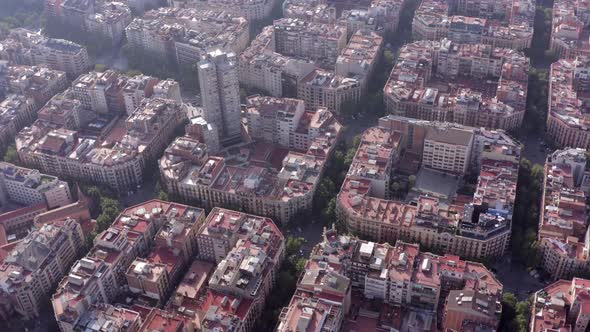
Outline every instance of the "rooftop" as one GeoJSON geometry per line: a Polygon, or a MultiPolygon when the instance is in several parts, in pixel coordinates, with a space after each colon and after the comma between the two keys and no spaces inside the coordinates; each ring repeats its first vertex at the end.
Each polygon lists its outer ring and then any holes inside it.
{"type": "Polygon", "coordinates": [[[504,40],[523,39],[531,38],[533,31],[533,25],[535,9],[534,3],[528,0],[514,1],[509,1],[503,0],[494,5],[488,6],[486,10],[466,5],[451,7],[446,0],[423,0],[416,11],[413,24],[419,24],[434,29],[448,28],[460,30],[465,30],[469,25],[470,33],[488,36],[493,36],[504,40]]]}
{"type": "Polygon", "coordinates": [[[103,304],[96,304],[82,316],[75,326],[78,330],[97,332],[105,328],[108,328],[114,331],[123,331],[127,328],[134,326],[139,327],[141,319],[139,313],[125,308],[102,303],[103,304]]]}
{"type": "MultiPolygon", "coordinates": [[[[51,155],[70,158],[85,163],[107,167],[126,163],[142,154],[152,145],[160,130],[184,115],[183,106],[174,100],[157,98],[143,99],[140,105],[126,120],[118,118],[99,117],[82,128],[72,128],[69,122],[59,120],[54,117],[42,116],[32,125],[21,130],[16,138],[17,150],[21,153],[27,153],[38,156],[51,155]]],[[[74,86],[93,84],[82,76],[74,82],[74,86]]]]}
{"type": "Polygon", "coordinates": [[[587,107],[583,101],[588,89],[584,73],[588,68],[588,57],[581,56],[573,60],[561,59],[551,65],[549,76],[550,78],[550,102],[549,109],[550,115],[560,122],[571,128],[582,131],[588,131],[590,127],[590,117],[588,113],[587,107]]]}
{"type": "Polygon", "coordinates": [[[576,260],[584,261],[588,259],[588,255],[583,248],[587,230],[586,193],[581,189],[582,179],[582,174],[586,166],[586,152],[582,149],[566,149],[556,151],[548,157],[545,166],[544,200],[542,204],[542,220],[539,230],[540,239],[546,239],[560,255],[576,260]]]}
{"type": "Polygon", "coordinates": [[[508,219],[515,199],[519,151],[519,144],[501,132],[495,132],[447,123],[440,123],[391,116],[380,119],[380,125],[369,129],[363,134],[360,145],[338,196],[338,204],[358,222],[377,222],[390,227],[410,228],[421,227],[466,237],[484,239],[510,229],[508,219]],[[468,198],[458,194],[459,179],[445,172],[427,168],[418,169],[416,184],[404,201],[386,199],[386,192],[379,186],[388,181],[391,170],[405,160],[405,156],[399,157],[399,153],[416,154],[420,160],[426,143],[445,143],[472,149],[472,144],[482,149],[481,162],[472,162],[471,167],[475,167],[478,179],[474,195],[468,198]],[[401,142],[406,142],[406,125],[414,128],[413,141],[411,146],[403,146],[401,142]],[[473,207],[486,206],[483,210],[473,207]],[[439,183],[433,187],[431,183],[439,183]]]}
{"type": "Polygon", "coordinates": [[[210,153],[204,144],[188,130],[186,136],[177,138],[166,150],[160,161],[160,172],[170,180],[187,187],[204,187],[237,195],[254,194],[258,197],[278,201],[288,201],[294,198],[309,195],[317,184],[328,155],[332,149],[342,127],[329,111],[322,109],[298,122],[295,117],[295,109],[302,110],[301,101],[295,99],[251,96],[246,111],[250,116],[263,117],[274,121],[280,119],[287,121],[293,121],[292,130],[308,136],[307,150],[300,152],[289,150],[290,146],[284,146],[262,139],[231,146],[215,153],[210,153]]]}
{"type": "Polygon", "coordinates": [[[143,31],[152,35],[158,36],[163,40],[173,40],[178,43],[185,44],[201,50],[203,54],[206,50],[218,48],[229,49],[237,41],[241,34],[248,31],[248,23],[246,19],[242,17],[234,15],[227,11],[215,10],[206,10],[163,7],[146,12],[142,17],[135,18],[126,28],[127,34],[143,31]]]}
{"type": "MultiPolygon", "coordinates": [[[[479,113],[478,117],[485,119],[484,114],[501,118],[508,118],[525,110],[527,91],[529,60],[520,52],[508,49],[496,48],[482,44],[459,44],[446,39],[439,41],[419,41],[405,45],[401,50],[397,61],[384,88],[384,93],[393,103],[411,103],[423,105],[431,112],[439,111],[454,114],[453,112],[469,110],[479,113]],[[458,68],[454,65],[458,60],[466,63],[464,69],[458,68]],[[486,62],[487,66],[478,65],[479,61],[486,62]]],[[[482,122],[482,126],[494,127],[499,124],[488,124],[482,122]]],[[[462,120],[460,115],[452,122],[462,120]]]]}

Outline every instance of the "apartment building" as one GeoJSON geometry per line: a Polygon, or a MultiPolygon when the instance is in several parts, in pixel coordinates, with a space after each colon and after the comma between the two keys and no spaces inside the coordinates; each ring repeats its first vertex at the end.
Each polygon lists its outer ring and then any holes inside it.
{"type": "Polygon", "coordinates": [[[573,60],[562,59],[552,64],[549,75],[550,79],[548,92],[549,96],[549,100],[547,122],[547,133],[558,145],[563,147],[586,148],[590,147],[590,133],[587,126],[589,119],[585,111],[585,99],[584,94],[588,89],[588,70],[590,67],[590,59],[585,56],[580,56],[573,60]]]}
{"type": "Polygon", "coordinates": [[[75,263],[67,276],[63,278],[59,284],[57,289],[52,298],[52,304],[59,327],[62,332],[74,331],[75,326],[94,303],[101,303],[108,302],[119,286],[115,278],[113,268],[106,262],[102,260],[89,257],[85,257],[75,263]]]}
{"type": "MultiPolygon", "coordinates": [[[[298,214],[310,209],[314,192],[325,167],[325,163],[339,137],[341,126],[329,111],[321,110],[316,113],[304,112],[298,124],[293,124],[293,141],[296,148],[303,152],[287,151],[288,147],[261,140],[235,146],[218,153],[205,144],[202,135],[207,133],[207,128],[199,125],[200,130],[196,130],[192,119],[186,130],[187,135],[176,139],[166,150],[160,161],[160,173],[167,190],[188,200],[199,201],[206,209],[218,206],[240,208],[247,212],[271,217],[280,222],[287,222],[298,214]],[[240,159],[239,164],[232,163],[240,159]]],[[[259,97],[258,103],[272,103],[278,105],[285,104],[286,100],[259,97]]],[[[256,113],[252,108],[258,106],[252,105],[249,112],[256,113]]]]}
{"type": "Polygon", "coordinates": [[[332,24],[336,22],[338,18],[336,8],[327,4],[325,1],[312,1],[290,0],[284,2],[282,7],[283,17],[288,18],[295,18],[313,22],[332,24]]]}
{"type": "Polygon", "coordinates": [[[110,118],[94,117],[83,127],[71,130],[41,119],[36,121],[31,127],[26,127],[17,135],[16,144],[20,159],[25,164],[56,175],[83,179],[106,185],[117,190],[127,190],[141,184],[143,177],[143,170],[147,161],[156,159],[171,139],[176,129],[186,118],[185,105],[169,99],[151,98],[144,99],[134,112],[125,120],[118,117],[110,118]],[[87,134],[81,135],[82,130],[87,134]]]}
{"type": "Polygon", "coordinates": [[[447,297],[443,314],[444,320],[442,324],[444,330],[461,331],[466,323],[474,323],[491,330],[496,330],[499,324],[499,310],[501,310],[501,306],[498,302],[498,298],[484,293],[472,290],[452,290],[447,297]]]}
{"type": "Polygon", "coordinates": [[[4,67],[0,67],[0,93],[4,94],[9,93],[22,95],[33,100],[35,106],[35,110],[37,110],[47,103],[53,96],[65,90],[69,84],[65,72],[57,70],[50,69],[44,66],[32,66],[18,65],[10,66],[4,67]]]}
{"type": "Polygon", "coordinates": [[[407,2],[401,0],[382,0],[347,2],[343,1],[342,4],[337,1],[288,0],[283,5],[283,16],[287,18],[296,18],[308,21],[322,23],[335,23],[335,22],[346,27],[348,31],[348,38],[357,31],[361,29],[368,29],[377,32],[382,35],[385,33],[395,33],[398,29],[400,14],[407,2]]]}
{"type": "Polygon", "coordinates": [[[96,1],[92,0],[60,0],[56,1],[50,0],[54,7],[59,7],[51,12],[60,15],[55,18],[59,18],[61,22],[67,24],[73,28],[83,28],[87,16],[92,14],[95,10],[96,6],[96,1]]]}
{"type": "Polygon", "coordinates": [[[182,99],[180,89],[180,85],[177,81],[170,79],[160,80],[153,88],[153,96],[165,99],[170,99],[174,100],[178,102],[182,102],[182,99]]]}
{"type": "Polygon", "coordinates": [[[397,61],[384,88],[384,102],[388,111],[392,114],[430,121],[453,122],[464,125],[494,129],[515,130],[521,126],[526,108],[526,100],[528,85],[528,73],[530,62],[522,53],[510,49],[498,48],[483,44],[460,44],[447,39],[440,41],[419,41],[405,45],[401,50],[397,61]]]}
{"type": "Polygon", "coordinates": [[[205,210],[198,208],[190,207],[177,217],[165,221],[155,237],[155,243],[157,247],[168,248],[175,252],[178,252],[177,256],[181,257],[174,259],[182,261],[186,264],[196,255],[198,251],[197,238],[200,231],[205,222],[205,210]]]}
{"type": "Polygon", "coordinates": [[[363,86],[362,77],[358,76],[342,76],[338,75],[333,72],[317,68],[301,79],[297,86],[297,98],[301,99],[305,102],[306,108],[312,110],[317,108],[324,107],[333,112],[340,113],[343,107],[356,105],[360,101],[363,94],[363,86]]]}
{"type": "Polygon", "coordinates": [[[79,75],[87,71],[91,65],[86,48],[81,45],[67,40],[50,38],[43,36],[40,32],[36,32],[22,28],[18,28],[10,31],[8,38],[0,42],[0,59],[9,61],[17,65],[29,65],[34,66],[41,65],[45,65],[52,69],[65,72],[72,77],[79,75]]]}
{"type": "Polygon", "coordinates": [[[148,255],[155,236],[161,227],[173,220],[198,219],[200,210],[176,203],[171,203],[158,200],[152,200],[125,209],[107,230],[97,235],[94,241],[94,245],[85,257],[76,262],[67,276],[62,279],[52,298],[52,303],[57,321],[61,331],[77,331],[80,325],[85,322],[84,317],[94,304],[112,302],[123,290],[123,286],[127,285],[126,272],[137,257],[142,256],[153,260],[158,259],[153,255],[148,255]]]}
{"type": "Polygon", "coordinates": [[[157,200],[151,200],[124,210],[108,230],[98,235],[91,250],[86,257],[77,262],[60,284],[52,301],[60,329],[64,332],[106,326],[111,331],[152,331],[162,329],[177,332],[190,332],[198,325],[202,331],[232,330],[250,332],[261,315],[268,295],[273,287],[285,253],[285,239],[271,219],[219,208],[214,209],[206,219],[203,209],[157,200]],[[218,242],[229,238],[231,243],[218,258],[209,254],[219,247],[218,242]],[[125,292],[129,302],[123,306],[109,304],[125,292]],[[196,242],[197,247],[186,257],[176,244],[182,242],[183,249],[196,242]],[[170,232],[176,236],[175,240],[169,239],[170,232]],[[195,261],[198,247],[199,255],[195,261]]]}
{"type": "Polygon", "coordinates": [[[423,166],[441,170],[449,173],[466,174],[468,170],[473,143],[473,132],[460,128],[446,127],[443,125],[428,130],[424,139],[424,147],[422,157],[422,162],[423,166]]]}
{"type": "MultiPolygon", "coordinates": [[[[122,93],[124,101],[125,109],[127,115],[131,115],[140,105],[144,98],[154,95],[155,86],[160,82],[157,78],[145,75],[136,75],[138,76],[129,77],[122,89],[122,93]]],[[[162,98],[167,99],[175,99],[173,98],[169,98],[168,94],[163,91],[160,93],[162,98]]],[[[180,102],[182,100],[176,100],[180,102]]]]}
{"type": "Polygon", "coordinates": [[[197,236],[205,220],[205,213],[202,209],[178,205],[175,217],[171,211],[155,236],[155,245],[146,258],[136,258],[131,264],[125,273],[126,282],[131,293],[137,295],[140,301],[159,305],[163,304],[175,285],[188,264],[197,253],[197,236]]]}
{"type": "Polygon", "coordinates": [[[263,245],[268,259],[276,262],[283,260],[284,250],[284,239],[276,226],[270,218],[265,218],[220,208],[214,208],[207,217],[206,221],[197,238],[200,259],[218,264],[228,257],[230,251],[242,244],[246,240],[254,236],[263,238],[258,245],[263,245]]]}
{"type": "MultiPolygon", "coordinates": [[[[303,330],[310,329],[318,329],[328,332],[336,332],[341,330],[343,319],[342,303],[339,303],[331,298],[333,293],[326,294],[324,298],[311,297],[304,292],[296,291],[296,294],[292,297],[288,306],[283,308],[279,317],[279,324],[275,330],[279,332],[293,331],[299,329],[303,330]]],[[[338,298],[345,297],[342,293],[338,298]]],[[[350,287],[343,286],[344,290],[350,287]]]]}
{"type": "Polygon", "coordinates": [[[141,332],[148,332],[160,329],[164,332],[190,332],[194,330],[194,326],[189,323],[185,318],[178,314],[169,312],[156,308],[144,308],[149,312],[139,330],[141,332]]]}
{"type": "Polygon", "coordinates": [[[202,305],[200,310],[206,313],[201,323],[205,331],[214,331],[218,329],[233,329],[243,331],[252,331],[256,321],[261,316],[267,297],[274,286],[278,271],[285,254],[285,240],[280,231],[271,219],[223,209],[215,208],[209,215],[202,232],[198,238],[200,258],[216,262],[216,267],[210,275],[207,292],[200,296],[202,305]],[[220,260],[222,253],[220,243],[223,243],[224,234],[235,234],[230,245],[231,249],[220,260]],[[220,256],[212,257],[214,252],[220,256]]]}
{"type": "MultiPolygon", "coordinates": [[[[114,45],[118,45],[125,38],[125,27],[131,22],[132,18],[131,8],[138,8],[144,0],[115,1],[93,0],[46,0],[45,5],[49,18],[55,20],[64,25],[64,28],[78,29],[106,41],[110,41],[114,45]]],[[[137,11],[141,13],[143,9],[137,11]]]]}
{"type": "Polygon", "coordinates": [[[110,113],[113,114],[125,113],[130,116],[140,105],[144,98],[157,97],[164,99],[171,99],[181,103],[180,88],[179,83],[171,79],[165,80],[160,80],[154,77],[145,75],[128,76],[111,69],[101,72],[92,71],[79,76],[73,82],[71,88],[68,90],[70,97],[80,102],[85,109],[104,114],[110,113]]]}
{"type": "Polygon", "coordinates": [[[215,266],[215,264],[211,262],[198,259],[194,259],[181,281],[171,295],[169,300],[165,307],[168,312],[176,312],[181,313],[187,317],[187,318],[192,317],[193,320],[198,320],[196,313],[200,310],[202,302],[201,299],[207,295],[207,282],[215,266]]]}
{"type": "Polygon", "coordinates": [[[588,33],[590,22],[587,5],[584,1],[560,0],[553,3],[550,49],[560,58],[572,60],[579,56],[590,56],[590,48],[587,38],[585,37],[588,33]]]}
{"type": "MultiPolygon", "coordinates": [[[[204,260],[219,263],[230,256],[230,251],[238,248],[246,242],[254,239],[253,247],[258,247],[256,254],[264,252],[265,258],[275,262],[280,262],[284,257],[284,239],[277,227],[270,218],[261,217],[240,212],[215,207],[207,217],[205,224],[197,238],[199,250],[199,257],[204,260]]],[[[278,264],[274,268],[275,273],[278,269],[278,264]]]]}
{"type": "Polygon", "coordinates": [[[358,102],[366,90],[368,82],[372,76],[375,63],[379,60],[384,39],[374,32],[362,30],[353,33],[348,43],[345,35],[343,39],[339,36],[347,30],[340,26],[330,25],[297,19],[282,19],[275,22],[272,27],[267,27],[254,39],[252,43],[239,57],[239,79],[241,84],[266,91],[269,95],[277,97],[285,96],[301,98],[306,102],[306,107],[310,110],[320,107],[326,107],[332,111],[339,112],[343,104],[347,102],[352,104],[358,102]],[[324,43],[324,46],[306,46],[310,43],[324,43]],[[327,45],[334,50],[328,51],[321,51],[327,45]],[[331,55],[319,54],[323,52],[331,55]],[[339,45],[333,48],[335,43],[339,45]]]}
{"type": "Polygon", "coordinates": [[[289,305],[282,310],[276,331],[290,331],[293,326],[312,326],[327,331],[337,331],[372,326],[377,330],[397,329],[402,330],[402,320],[407,327],[412,326],[414,330],[426,331],[435,329],[444,330],[445,324],[436,325],[436,312],[445,312],[447,317],[455,322],[488,323],[496,329],[500,321],[501,307],[499,300],[502,295],[502,285],[482,264],[466,261],[451,255],[439,256],[420,251],[419,245],[399,241],[394,245],[374,243],[347,236],[340,235],[333,229],[324,229],[323,242],[314,247],[306,264],[305,271],[299,279],[297,289],[289,305]],[[364,304],[377,299],[382,305],[381,313],[364,304]],[[473,314],[461,317],[453,312],[472,306],[473,314]],[[399,318],[388,322],[383,312],[393,314],[399,318]],[[489,306],[484,308],[480,303],[484,298],[489,306]],[[417,325],[413,324],[415,320],[422,320],[417,325]],[[455,301],[458,294],[461,301],[455,301]],[[354,313],[349,309],[356,307],[354,313]]]}
{"type": "Polygon", "coordinates": [[[588,254],[588,246],[586,218],[586,197],[588,178],[590,174],[586,169],[586,153],[584,149],[571,149],[557,150],[548,156],[545,166],[545,176],[541,206],[541,211],[539,233],[540,250],[542,254],[542,267],[555,279],[568,278],[590,269],[588,254]]]}
{"type": "MultiPolygon", "coordinates": [[[[76,220],[66,219],[61,221],[44,225],[30,233],[11,250],[0,266],[0,287],[3,300],[10,302],[10,309],[27,319],[31,319],[40,315],[43,306],[48,297],[49,293],[58,282],[60,278],[66,274],[73,263],[82,253],[85,248],[85,238],[81,226],[76,220]]],[[[3,309],[2,319],[9,319],[6,313],[3,309]]]]}
{"type": "Polygon", "coordinates": [[[81,224],[83,232],[88,232],[93,230],[95,226],[90,213],[92,202],[90,198],[84,195],[82,191],[78,189],[78,201],[50,210],[40,213],[34,217],[33,224],[37,229],[46,224],[51,224],[57,221],[68,219],[72,219],[81,224]]]}
{"type": "Polygon", "coordinates": [[[241,85],[261,89],[271,96],[278,97],[288,96],[292,97],[297,94],[297,85],[299,81],[313,70],[316,66],[315,62],[309,59],[292,57],[281,54],[276,51],[274,39],[274,26],[266,26],[262,31],[251,43],[249,47],[242,52],[239,57],[239,80],[241,85]]]}
{"type": "Polygon", "coordinates": [[[238,54],[247,47],[249,40],[249,23],[245,18],[231,14],[227,11],[174,8],[160,8],[146,13],[141,17],[136,18],[126,27],[126,34],[129,45],[136,51],[166,61],[170,61],[181,66],[192,66],[199,62],[208,51],[218,49],[238,54]]]}
{"type": "MultiPolygon", "coordinates": [[[[127,110],[127,107],[135,109],[137,101],[141,96],[135,99],[129,97],[127,93],[124,94],[124,89],[128,83],[128,79],[117,71],[109,69],[103,72],[91,71],[79,76],[73,81],[70,89],[72,98],[79,100],[84,108],[100,114],[117,113],[127,110]]],[[[131,81],[135,80],[132,77],[131,81]]]]}
{"type": "Polygon", "coordinates": [[[112,332],[138,332],[142,324],[142,317],[138,312],[119,306],[115,306],[105,303],[100,303],[92,306],[83,316],[77,326],[79,330],[84,331],[94,331],[94,330],[107,328],[112,332]]]}
{"type": "Polygon", "coordinates": [[[315,61],[320,62],[334,63],[346,45],[347,39],[346,27],[343,27],[331,24],[326,24],[310,22],[299,19],[289,18],[285,18],[273,21],[274,35],[274,40],[277,52],[289,56],[310,58],[315,61]]]}
{"type": "Polygon", "coordinates": [[[439,40],[446,38],[458,43],[485,44],[494,47],[508,48],[518,50],[523,50],[531,45],[533,33],[533,25],[535,10],[535,3],[529,0],[507,1],[467,1],[449,2],[445,0],[423,0],[415,13],[412,24],[413,40],[439,40]]]}
{"type": "MultiPolygon", "coordinates": [[[[164,299],[167,294],[170,290],[171,284],[170,276],[168,272],[168,263],[152,262],[150,260],[142,258],[136,258],[129,267],[125,274],[129,291],[133,294],[139,294],[148,298],[153,299],[159,302],[164,299]]],[[[168,262],[173,265],[172,261],[168,262]]]]}
{"type": "Polygon", "coordinates": [[[590,289],[590,281],[585,279],[577,278],[570,280],[558,280],[538,291],[534,295],[531,307],[532,313],[529,327],[531,332],[537,332],[551,330],[567,330],[577,332],[586,331],[590,322],[590,314],[587,309],[588,305],[588,298],[587,293],[590,289]]]}
{"type": "Polygon", "coordinates": [[[275,5],[275,1],[255,0],[254,1],[238,0],[225,0],[221,1],[215,0],[208,0],[204,1],[198,0],[168,0],[169,7],[180,8],[195,8],[201,10],[222,10],[237,16],[241,16],[249,21],[256,20],[261,20],[267,18],[270,14],[275,5]]]}
{"type": "Polygon", "coordinates": [[[202,102],[203,114],[203,119],[217,130],[221,141],[233,141],[241,139],[241,124],[240,101],[237,62],[236,57],[234,53],[227,53],[218,49],[208,53],[198,64],[199,79],[202,102]]]}
{"type": "Polygon", "coordinates": [[[94,12],[85,18],[85,27],[88,32],[95,35],[104,40],[109,41],[115,46],[121,45],[125,37],[125,28],[132,22],[132,15],[131,10],[127,3],[119,2],[101,2],[97,4],[94,12]]]}
{"type": "MultiPolygon", "coordinates": [[[[142,324],[139,331],[150,331],[158,327],[165,327],[175,331],[185,331],[192,326],[200,326],[203,331],[231,330],[242,331],[251,331],[262,313],[266,299],[274,284],[278,270],[285,254],[285,239],[271,219],[223,209],[216,208],[208,216],[198,236],[199,260],[194,260],[167,302],[167,292],[170,286],[177,283],[167,278],[174,269],[170,265],[177,264],[179,260],[169,260],[161,255],[161,248],[156,235],[156,246],[146,259],[136,259],[127,270],[130,291],[134,293],[141,289],[143,297],[159,298],[159,303],[165,303],[165,310],[152,309],[148,315],[142,314],[142,324]],[[231,244],[216,258],[208,254],[222,241],[231,237],[231,244]],[[160,318],[166,321],[166,325],[157,325],[160,318]]],[[[146,310],[136,302],[131,308],[140,312],[146,310]]],[[[176,205],[180,210],[183,206],[176,205]]]]}
{"type": "Polygon", "coordinates": [[[7,146],[12,143],[13,139],[17,132],[21,130],[24,126],[32,124],[37,108],[34,101],[31,99],[19,94],[8,94],[4,100],[0,102],[0,144],[3,146],[7,146]]]}
{"type": "Polygon", "coordinates": [[[50,209],[67,205],[73,202],[68,183],[60,180],[56,177],[40,173],[38,170],[21,167],[8,163],[1,162],[0,165],[0,200],[3,205],[10,201],[25,205],[34,205],[44,203],[50,209]]]}
{"type": "Polygon", "coordinates": [[[260,312],[252,309],[260,308],[259,301],[253,301],[236,296],[229,293],[222,293],[208,288],[206,284],[207,280],[210,276],[212,265],[211,263],[199,260],[194,263],[177,289],[175,294],[167,308],[165,314],[174,315],[185,323],[181,326],[200,326],[203,331],[213,332],[219,330],[252,331],[256,321],[260,316],[260,312]]]}
{"type": "Polygon", "coordinates": [[[481,258],[502,255],[506,249],[510,238],[510,219],[514,203],[520,151],[520,145],[503,132],[495,132],[445,123],[437,123],[392,116],[380,119],[378,128],[370,128],[365,132],[337,199],[337,217],[359,236],[381,242],[391,242],[400,239],[442,249],[447,252],[465,257],[481,258]],[[391,177],[393,168],[416,175],[416,184],[402,200],[390,200],[391,177]],[[475,174],[478,178],[474,195],[469,199],[456,193],[458,179],[465,174],[475,174]]]}
{"type": "Polygon", "coordinates": [[[310,329],[320,329],[324,331],[339,331],[343,326],[343,318],[348,312],[352,303],[351,296],[351,283],[349,278],[342,274],[329,268],[324,264],[315,265],[308,263],[304,274],[299,278],[296,291],[292,298],[288,307],[283,308],[279,317],[279,324],[276,329],[278,331],[289,331],[295,328],[301,330],[310,329]]]}
{"type": "Polygon", "coordinates": [[[369,15],[375,17],[376,23],[384,29],[385,33],[392,33],[396,32],[399,26],[400,15],[405,6],[406,6],[407,2],[403,0],[373,0],[367,10],[369,15]]]}
{"type": "Polygon", "coordinates": [[[259,139],[286,147],[291,149],[295,149],[295,134],[302,117],[305,113],[305,105],[303,101],[298,99],[284,98],[265,97],[258,95],[247,97],[246,117],[247,121],[247,129],[250,136],[255,139],[259,139]]]}
{"type": "Polygon", "coordinates": [[[72,203],[72,197],[67,183],[49,175],[42,174],[37,170],[20,167],[7,163],[0,163],[0,200],[6,211],[0,215],[0,245],[13,243],[26,237],[32,229],[39,228],[45,224],[60,218],[69,217],[83,223],[83,230],[89,232],[89,225],[84,223],[90,220],[90,216],[82,216],[87,209],[83,203],[83,199],[76,203],[72,203]],[[67,210],[71,213],[67,215],[59,215],[56,211],[67,210]],[[81,209],[69,209],[74,205],[81,209]],[[39,222],[34,221],[39,218],[39,222]]]}
{"type": "Polygon", "coordinates": [[[34,224],[35,217],[48,211],[46,204],[40,203],[35,205],[29,206],[6,212],[0,215],[0,244],[4,245],[26,237],[34,224]]]}
{"type": "Polygon", "coordinates": [[[369,14],[368,10],[358,9],[354,9],[350,10],[344,10],[338,19],[338,25],[346,26],[347,34],[347,38],[351,38],[353,34],[359,31],[369,31],[377,33],[383,33],[383,27],[379,26],[377,22],[373,16],[369,14]]]}
{"type": "Polygon", "coordinates": [[[382,51],[383,38],[374,32],[366,30],[359,30],[351,36],[348,43],[336,60],[335,71],[335,75],[346,76],[359,76],[364,78],[361,83],[366,90],[368,79],[372,76],[375,65],[379,60],[380,55],[382,51]]]}

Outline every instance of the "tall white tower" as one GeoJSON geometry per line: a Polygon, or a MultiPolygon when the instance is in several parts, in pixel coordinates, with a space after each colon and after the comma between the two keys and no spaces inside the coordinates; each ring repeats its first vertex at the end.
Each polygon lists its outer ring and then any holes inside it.
{"type": "Polygon", "coordinates": [[[237,64],[237,59],[234,53],[227,53],[220,50],[216,50],[209,53],[199,62],[198,69],[203,111],[203,117],[207,123],[214,125],[217,129],[220,136],[220,140],[225,142],[236,139],[241,137],[241,124],[240,101],[237,64]]]}

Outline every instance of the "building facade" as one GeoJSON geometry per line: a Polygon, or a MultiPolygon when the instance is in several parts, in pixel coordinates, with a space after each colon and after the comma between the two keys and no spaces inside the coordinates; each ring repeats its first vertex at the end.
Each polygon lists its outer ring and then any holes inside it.
{"type": "Polygon", "coordinates": [[[160,161],[160,173],[167,190],[188,200],[197,201],[207,208],[219,206],[243,209],[249,213],[269,216],[280,222],[287,222],[297,215],[310,209],[314,193],[325,168],[325,163],[331,154],[341,132],[341,126],[330,111],[324,109],[314,112],[304,112],[297,123],[292,119],[280,120],[272,114],[282,117],[281,113],[290,118],[289,104],[297,105],[295,113],[302,111],[301,100],[254,96],[250,98],[247,112],[252,120],[247,130],[253,130],[252,136],[253,142],[239,145],[239,149],[226,149],[222,155],[210,145],[218,134],[196,117],[186,128],[187,135],[176,139],[166,150],[160,161]],[[263,126],[282,126],[280,130],[271,129],[266,133],[258,131],[263,122],[269,122],[263,126]],[[285,108],[284,112],[273,113],[273,108],[285,108]],[[287,151],[283,149],[296,149],[303,152],[287,151]],[[239,161],[239,165],[232,165],[233,161],[239,161]]]}
{"type": "Polygon", "coordinates": [[[515,198],[520,146],[503,132],[494,132],[445,123],[437,123],[390,116],[381,119],[379,127],[369,129],[365,132],[337,199],[337,216],[350,230],[363,237],[381,242],[391,242],[399,239],[437,248],[464,257],[478,258],[495,257],[504,253],[509,243],[511,226],[510,222],[515,198]],[[395,168],[416,175],[416,183],[403,200],[392,200],[391,186],[395,168]],[[478,178],[474,195],[470,199],[462,198],[459,204],[456,184],[449,184],[445,178],[449,177],[457,180],[465,174],[473,174],[478,178]],[[437,183],[432,188],[428,183],[437,183]]]}
{"type": "MultiPolygon", "coordinates": [[[[66,219],[60,222],[45,225],[29,234],[26,238],[19,242],[0,266],[0,284],[3,301],[9,300],[11,309],[26,319],[38,317],[43,310],[42,306],[49,297],[49,293],[58,282],[60,278],[66,274],[73,263],[82,253],[85,248],[85,238],[80,225],[76,220],[66,219]]],[[[7,319],[11,317],[5,317],[4,312],[2,318],[7,319]]]]}
{"type": "Polygon", "coordinates": [[[470,126],[494,129],[515,130],[521,127],[525,111],[528,82],[529,59],[519,52],[513,50],[494,47],[482,44],[463,44],[444,39],[440,41],[418,41],[404,46],[384,88],[384,103],[389,113],[396,115],[431,121],[452,122],[470,126]]]}
{"type": "Polygon", "coordinates": [[[547,122],[547,133],[559,146],[563,147],[586,148],[590,147],[590,134],[588,127],[589,119],[585,111],[585,93],[588,89],[588,69],[590,65],[589,57],[581,56],[573,60],[568,60],[562,59],[552,64],[549,75],[550,79],[548,92],[549,100],[547,122]]]}
{"type": "Polygon", "coordinates": [[[234,140],[241,137],[241,124],[240,101],[238,77],[237,60],[235,54],[231,53],[226,53],[219,50],[207,54],[198,64],[199,79],[203,109],[203,119],[208,123],[216,127],[221,139],[226,140],[234,140]]]}
{"type": "Polygon", "coordinates": [[[540,209],[545,212],[540,215],[539,238],[543,269],[554,279],[567,278],[590,270],[588,247],[588,230],[585,223],[586,215],[586,196],[588,192],[590,175],[586,168],[586,150],[580,149],[571,149],[557,150],[548,156],[545,166],[543,193],[540,209]]]}

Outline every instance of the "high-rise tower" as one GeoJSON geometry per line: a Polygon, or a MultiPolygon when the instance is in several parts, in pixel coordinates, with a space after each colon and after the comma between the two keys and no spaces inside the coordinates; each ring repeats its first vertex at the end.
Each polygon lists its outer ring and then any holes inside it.
{"type": "Polygon", "coordinates": [[[237,59],[234,53],[227,53],[220,50],[216,50],[208,53],[199,63],[198,67],[199,79],[203,110],[203,117],[206,122],[216,127],[220,136],[220,141],[224,142],[233,141],[239,138],[241,133],[240,96],[239,89],[237,65],[237,59]]]}

